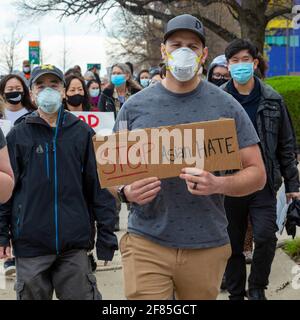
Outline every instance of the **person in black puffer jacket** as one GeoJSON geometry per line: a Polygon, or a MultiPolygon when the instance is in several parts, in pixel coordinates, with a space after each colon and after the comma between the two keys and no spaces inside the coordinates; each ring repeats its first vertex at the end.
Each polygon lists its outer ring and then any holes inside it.
{"type": "Polygon", "coordinates": [[[22,300],[51,299],[54,291],[59,299],[69,299],[98,300],[102,298],[97,288],[96,279],[91,270],[91,266],[87,253],[94,246],[95,220],[97,224],[97,240],[96,244],[98,260],[110,261],[118,248],[117,239],[113,232],[115,221],[114,199],[107,190],[100,187],[92,138],[95,133],[88,125],[69,112],[63,109],[62,100],[65,93],[63,73],[54,66],[48,65],[34,68],[30,82],[30,88],[38,110],[20,119],[7,136],[7,145],[15,179],[15,186],[11,200],[0,206],[0,258],[5,258],[9,250],[11,239],[16,261],[17,280],[16,285],[17,298],[22,300]]]}

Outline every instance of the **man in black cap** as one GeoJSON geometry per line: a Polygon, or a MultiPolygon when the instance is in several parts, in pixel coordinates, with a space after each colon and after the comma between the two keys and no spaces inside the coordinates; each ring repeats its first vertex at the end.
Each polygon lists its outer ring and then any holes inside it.
{"type": "Polygon", "coordinates": [[[54,289],[58,299],[81,299],[86,300],[101,299],[88,257],[86,252],[94,247],[94,220],[98,222],[97,253],[99,259],[107,261],[112,259],[117,246],[117,240],[113,232],[115,221],[114,200],[107,190],[101,190],[98,179],[92,137],[94,133],[87,124],[62,108],[62,100],[65,94],[63,73],[54,66],[47,65],[34,68],[30,80],[31,96],[39,110],[25,117],[10,131],[7,137],[8,149],[15,177],[15,187],[11,201],[0,206],[0,252],[9,253],[11,239],[16,261],[17,280],[16,285],[17,298],[23,300],[41,299],[45,300],[52,299],[54,289]]]}
{"type": "Polygon", "coordinates": [[[115,131],[124,129],[131,130],[229,118],[235,118],[243,168],[240,172],[230,176],[218,176],[196,168],[186,168],[178,178],[160,180],[156,177],[140,180],[128,185],[118,187],[111,190],[122,202],[131,202],[128,226],[128,232],[122,238],[120,244],[124,273],[125,294],[128,299],[171,299],[174,292],[177,299],[216,299],[227,260],[231,254],[230,243],[227,231],[227,222],[223,202],[223,195],[241,196],[263,188],[266,179],[265,172],[258,145],[258,138],[250,119],[236,100],[212,84],[201,80],[199,73],[200,67],[207,58],[208,50],[205,46],[205,37],[202,23],[195,17],[186,14],[176,17],[169,21],[161,48],[162,56],[166,63],[166,76],[161,82],[144,89],[126,102],[119,113],[116,122],[115,131]]]}

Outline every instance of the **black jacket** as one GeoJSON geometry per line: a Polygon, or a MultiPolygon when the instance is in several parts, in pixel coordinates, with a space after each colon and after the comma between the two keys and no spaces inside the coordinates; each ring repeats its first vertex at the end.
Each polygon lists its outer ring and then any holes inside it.
{"type": "MultiPolygon", "coordinates": [[[[115,117],[116,119],[117,114],[115,97],[114,99],[113,95],[114,91],[114,86],[107,86],[109,87],[105,88],[101,94],[98,104],[98,107],[101,112],[114,112],[115,117]]],[[[132,95],[140,91],[140,89],[132,86],[129,90],[130,91],[130,95],[132,95]]],[[[122,104],[119,106],[122,107],[122,104]]]]}
{"type": "Polygon", "coordinates": [[[73,249],[91,249],[94,245],[94,228],[96,219],[98,226],[97,249],[98,258],[102,260],[111,260],[117,247],[117,239],[113,232],[115,223],[115,201],[111,194],[105,189],[101,190],[97,174],[96,164],[92,138],[94,131],[86,124],[70,113],[61,108],[58,119],[58,124],[57,128],[52,128],[35,112],[21,119],[10,132],[7,137],[9,154],[15,177],[15,188],[11,200],[0,206],[0,246],[7,246],[12,239],[15,257],[32,257],[59,253],[73,249]]]}
{"type": "MultiPolygon", "coordinates": [[[[256,121],[258,133],[260,140],[260,144],[268,178],[268,182],[273,191],[277,192],[282,183],[282,177],[283,177],[287,194],[288,192],[299,192],[299,173],[297,168],[298,160],[297,162],[296,141],[295,134],[290,116],[282,98],[274,89],[257,78],[260,84],[261,90],[261,97],[256,116],[256,121]]],[[[220,87],[229,93],[228,83],[220,87]]]]}

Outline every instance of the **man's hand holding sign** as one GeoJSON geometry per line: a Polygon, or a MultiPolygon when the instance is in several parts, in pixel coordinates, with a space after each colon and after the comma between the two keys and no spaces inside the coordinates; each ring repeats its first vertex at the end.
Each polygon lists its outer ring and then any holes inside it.
{"type": "Polygon", "coordinates": [[[240,150],[241,159],[243,168],[242,170],[233,175],[220,177],[198,168],[186,168],[182,169],[182,173],[180,174],[180,178],[186,181],[189,192],[194,195],[203,196],[214,194],[221,194],[229,196],[243,196],[255,191],[255,190],[263,188],[266,182],[266,175],[264,166],[259,147],[255,145],[240,150]],[[262,177],[258,182],[257,177],[262,177]]]}
{"type": "Polygon", "coordinates": [[[136,203],[140,205],[144,205],[151,202],[157,196],[161,189],[161,182],[158,178],[154,177],[149,177],[151,178],[142,179],[124,187],[124,192],[128,201],[132,203],[136,203]]]}
{"type": "MultiPolygon", "coordinates": [[[[142,146],[140,151],[129,139],[128,145],[123,146],[125,133],[117,133],[104,142],[100,139],[95,141],[96,158],[99,165],[98,171],[102,187],[110,187],[111,192],[120,198],[120,190],[125,197],[125,201],[142,205],[152,202],[161,190],[161,178],[178,177],[186,181],[189,192],[194,195],[201,196],[216,194],[221,194],[235,196],[242,196],[263,187],[266,180],[263,162],[257,145],[252,146],[239,150],[236,135],[234,121],[229,119],[192,124],[180,125],[175,128],[184,135],[177,140],[173,137],[168,137],[172,142],[166,147],[165,142],[159,140],[155,142],[150,129],[146,129],[144,135],[150,139],[142,144],[141,139],[137,142],[142,146]],[[203,130],[202,141],[195,140],[195,135],[191,135],[188,140],[185,136],[187,130],[199,130],[203,130]],[[232,176],[215,176],[212,172],[244,168],[232,176]],[[136,154],[139,154],[141,159],[140,163],[130,163],[130,156],[132,149],[136,150],[136,154]],[[119,158],[121,149],[125,150],[127,163],[121,162],[119,158]],[[104,157],[116,150],[117,155],[112,162],[104,157]],[[157,158],[153,155],[154,150],[159,151],[157,158]],[[159,159],[158,163],[150,162],[153,158],[159,159]],[[170,161],[167,165],[165,160],[170,161]],[[110,139],[110,144],[106,144],[110,139]],[[145,149],[147,145],[151,147],[145,149]],[[107,159],[107,163],[102,162],[107,159]],[[257,176],[262,177],[257,180],[257,176]]],[[[164,127],[165,132],[175,132],[173,127],[164,127]]]]}

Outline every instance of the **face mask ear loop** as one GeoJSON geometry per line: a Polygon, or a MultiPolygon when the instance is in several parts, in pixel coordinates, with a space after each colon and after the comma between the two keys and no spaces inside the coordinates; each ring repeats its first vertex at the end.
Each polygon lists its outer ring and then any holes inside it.
{"type": "MultiPolygon", "coordinates": [[[[173,56],[165,50],[166,55],[168,59],[169,60],[174,60],[173,56]]],[[[166,65],[166,70],[170,71],[171,69],[171,68],[168,64],[167,62],[166,65]]]]}
{"type": "Polygon", "coordinates": [[[169,53],[166,51],[165,50],[166,56],[167,54],[168,59],[173,60],[174,60],[174,59],[171,53],[169,53]]]}
{"type": "Polygon", "coordinates": [[[198,64],[200,63],[203,56],[203,55],[202,53],[199,57],[197,56],[196,60],[198,64]]]}
{"type": "Polygon", "coordinates": [[[198,67],[196,72],[200,72],[199,71],[202,66],[202,63],[199,68],[199,65],[203,56],[203,54],[202,54],[198,57],[197,55],[196,61],[198,65],[198,67]]]}

